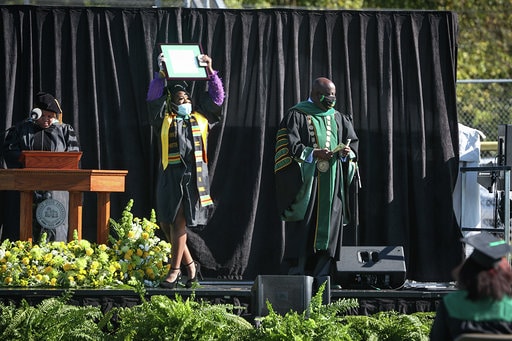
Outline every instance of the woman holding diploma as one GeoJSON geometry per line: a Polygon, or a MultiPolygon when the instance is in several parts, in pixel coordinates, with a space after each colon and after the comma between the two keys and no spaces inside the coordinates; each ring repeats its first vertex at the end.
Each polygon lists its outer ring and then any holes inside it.
{"type": "Polygon", "coordinates": [[[181,268],[184,267],[188,276],[185,286],[190,287],[196,282],[199,272],[199,264],[194,261],[187,245],[186,227],[197,227],[206,225],[212,211],[213,204],[209,191],[209,182],[207,158],[207,139],[210,127],[219,121],[225,95],[222,81],[212,67],[212,58],[202,54],[200,62],[205,63],[208,76],[208,91],[196,103],[191,98],[186,82],[167,80],[164,57],[160,54],[159,59],[160,72],[156,73],[149,86],[147,97],[150,119],[160,142],[159,149],[161,156],[156,194],[156,214],[161,228],[172,245],[171,258],[171,268],[168,276],[160,285],[166,288],[177,288],[182,274],[181,268]]]}

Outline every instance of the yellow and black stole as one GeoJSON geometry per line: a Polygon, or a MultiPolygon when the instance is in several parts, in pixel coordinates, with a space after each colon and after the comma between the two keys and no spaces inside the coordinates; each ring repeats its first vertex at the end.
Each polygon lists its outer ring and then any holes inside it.
{"type": "MultiPolygon", "coordinates": [[[[192,130],[194,146],[194,151],[196,171],[196,179],[200,200],[201,206],[205,207],[213,204],[209,191],[209,185],[207,175],[207,145],[208,121],[204,116],[197,112],[193,112],[190,116],[189,121],[192,130]]],[[[161,137],[162,151],[161,160],[164,171],[168,165],[176,165],[182,162],[179,151],[179,145],[177,135],[177,122],[180,118],[175,114],[166,114],[163,120],[161,131],[161,137]]]]}

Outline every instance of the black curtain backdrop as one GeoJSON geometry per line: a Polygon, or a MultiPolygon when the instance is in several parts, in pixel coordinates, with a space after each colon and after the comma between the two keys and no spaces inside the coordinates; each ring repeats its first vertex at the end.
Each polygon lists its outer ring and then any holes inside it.
{"type": "MultiPolygon", "coordinates": [[[[154,205],[155,170],[158,162],[156,140],[147,119],[146,90],[155,70],[159,43],[200,43],[224,81],[227,97],[223,110],[224,120],[210,136],[210,162],[215,213],[208,227],[189,234],[190,248],[202,264],[207,276],[252,280],[257,274],[279,274],[283,243],[283,226],[276,213],[273,172],[274,138],[278,124],[289,106],[307,98],[312,80],[320,75],[331,78],[337,86],[337,108],[351,115],[360,139],[360,170],[361,188],[353,188],[353,209],[358,216],[345,230],[344,245],[404,245],[408,279],[419,281],[450,281],[450,271],[462,260],[461,234],[452,210],[452,193],[458,170],[458,140],[456,100],[457,15],[450,12],[402,11],[312,11],[287,9],[247,10],[161,8],[68,8],[21,6],[0,6],[2,33],[0,39],[0,97],[2,130],[27,117],[35,94],[40,90],[52,93],[61,101],[64,121],[73,125],[78,132],[83,152],[82,169],[128,169],[125,193],[112,193],[112,218],[117,220],[129,199],[134,199],[133,214],[148,218],[154,205]]],[[[96,231],[95,195],[87,192],[84,196],[84,238],[95,241],[96,231]]],[[[193,84],[193,95],[205,90],[206,83],[198,81],[193,84]]]]}

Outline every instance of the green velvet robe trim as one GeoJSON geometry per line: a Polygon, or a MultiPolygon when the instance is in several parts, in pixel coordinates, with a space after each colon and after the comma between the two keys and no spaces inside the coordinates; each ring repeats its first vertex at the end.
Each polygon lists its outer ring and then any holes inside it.
{"type": "Polygon", "coordinates": [[[461,290],[447,295],[443,298],[448,312],[451,317],[462,320],[481,321],[503,321],[512,322],[512,298],[506,296],[500,301],[482,300],[476,301],[468,300],[466,291],[461,290]]]}

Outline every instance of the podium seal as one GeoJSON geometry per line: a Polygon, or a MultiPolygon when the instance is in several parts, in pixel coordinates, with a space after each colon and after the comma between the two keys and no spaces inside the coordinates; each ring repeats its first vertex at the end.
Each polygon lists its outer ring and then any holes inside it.
{"type": "Polygon", "coordinates": [[[54,199],[46,199],[39,204],[36,210],[36,218],[40,225],[47,229],[53,229],[63,224],[66,217],[66,209],[62,203],[54,199]]]}

